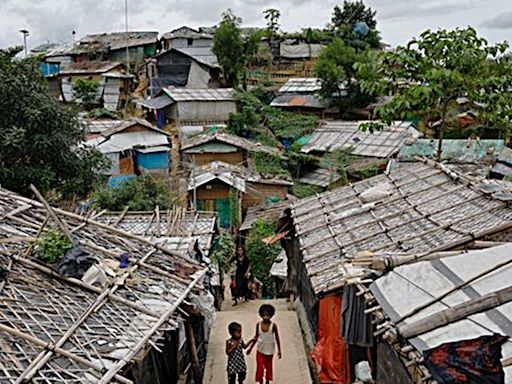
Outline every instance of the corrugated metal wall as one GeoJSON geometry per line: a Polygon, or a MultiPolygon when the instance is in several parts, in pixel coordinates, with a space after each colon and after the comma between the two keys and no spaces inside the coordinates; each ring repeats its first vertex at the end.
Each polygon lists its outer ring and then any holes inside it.
{"type": "Polygon", "coordinates": [[[230,113],[236,113],[236,101],[183,101],[178,103],[178,116],[180,120],[194,121],[213,121],[228,120],[230,113]]]}

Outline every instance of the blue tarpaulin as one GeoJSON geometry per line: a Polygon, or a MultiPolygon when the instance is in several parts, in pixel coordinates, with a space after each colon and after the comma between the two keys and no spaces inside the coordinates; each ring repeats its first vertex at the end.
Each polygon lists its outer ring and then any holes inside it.
{"type": "Polygon", "coordinates": [[[135,156],[135,160],[137,167],[141,167],[148,170],[155,169],[169,169],[169,155],[168,151],[157,152],[149,153],[144,153],[137,151],[135,156]]]}
{"type": "Polygon", "coordinates": [[[44,77],[46,77],[54,75],[59,73],[59,64],[55,63],[41,63],[40,65],[40,69],[44,77]]]}
{"type": "Polygon", "coordinates": [[[135,178],[137,176],[133,174],[131,175],[124,175],[114,176],[110,176],[108,182],[108,186],[112,188],[117,188],[121,186],[128,181],[135,178]]]}

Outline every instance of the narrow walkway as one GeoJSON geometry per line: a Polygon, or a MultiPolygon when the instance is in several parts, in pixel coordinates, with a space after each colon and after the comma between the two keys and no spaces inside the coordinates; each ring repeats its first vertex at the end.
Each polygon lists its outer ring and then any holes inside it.
{"type": "MultiPolygon", "coordinates": [[[[256,323],[259,319],[258,312],[259,306],[264,303],[272,304],[276,309],[276,314],[274,318],[279,327],[282,345],[282,352],[283,356],[281,360],[274,358],[274,384],[311,384],[308,362],[296,313],[288,308],[288,304],[285,299],[271,300],[257,300],[246,303],[241,303],[233,308],[227,294],[221,313],[217,311],[217,316],[210,337],[207,359],[203,380],[203,384],[227,384],[226,364],[227,358],[225,351],[225,342],[229,337],[227,329],[229,322],[236,321],[242,324],[243,336],[244,340],[248,340],[254,336],[256,323]]],[[[255,383],[255,348],[250,356],[246,356],[246,362],[248,366],[247,384],[255,383]]]]}

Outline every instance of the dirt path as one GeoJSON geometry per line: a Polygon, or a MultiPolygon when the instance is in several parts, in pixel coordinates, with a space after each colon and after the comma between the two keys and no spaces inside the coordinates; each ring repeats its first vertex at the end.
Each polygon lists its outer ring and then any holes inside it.
{"type": "MultiPolygon", "coordinates": [[[[276,312],[274,319],[278,325],[281,334],[283,358],[279,360],[275,356],[274,365],[274,384],[311,384],[308,362],[302,339],[301,331],[296,314],[293,310],[289,310],[287,300],[257,300],[246,303],[241,303],[233,308],[229,299],[224,302],[222,311],[217,313],[217,317],[210,336],[208,353],[203,381],[203,384],[227,384],[226,365],[227,357],[224,350],[225,346],[225,340],[229,338],[227,327],[230,322],[235,321],[242,323],[243,337],[246,341],[253,337],[258,316],[258,307],[264,303],[269,303],[275,306],[276,312]]],[[[255,383],[255,349],[252,354],[246,357],[246,362],[248,366],[247,384],[255,383]]]]}

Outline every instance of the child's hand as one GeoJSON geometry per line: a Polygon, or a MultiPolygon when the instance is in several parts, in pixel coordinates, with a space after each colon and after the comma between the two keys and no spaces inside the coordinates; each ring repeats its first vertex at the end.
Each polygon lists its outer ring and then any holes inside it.
{"type": "Polygon", "coordinates": [[[251,347],[247,350],[246,354],[249,355],[250,355],[251,351],[252,351],[252,347],[251,347]]]}
{"type": "Polygon", "coordinates": [[[281,351],[278,351],[278,359],[281,359],[282,358],[282,354],[281,351]]]}

